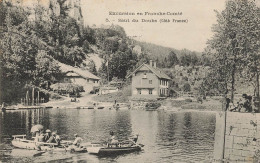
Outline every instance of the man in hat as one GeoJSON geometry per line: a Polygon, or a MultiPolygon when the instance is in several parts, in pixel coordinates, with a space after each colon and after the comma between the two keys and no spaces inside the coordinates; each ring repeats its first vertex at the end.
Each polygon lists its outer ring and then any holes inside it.
{"type": "Polygon", "coordinates": [[[44,135],[44,140],[45,142],[48,141],[51,136],[51,130],[47,129],[46,132],[45,137],[44,135]]]}

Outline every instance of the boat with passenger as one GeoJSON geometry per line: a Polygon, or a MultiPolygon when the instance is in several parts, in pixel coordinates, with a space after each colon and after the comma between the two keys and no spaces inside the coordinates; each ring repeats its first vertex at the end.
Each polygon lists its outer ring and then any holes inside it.
{"type": "Polygon", "coordinates": [[[127,140],[120,142],[119,141],[115,139],[115,136],[113,131],[110,132],[111,137],[110,142],[106,144],[98,144],[94,143],[87,146],[87,149],[88,153],[102,156],[111,155],[116,155],[120,154],[129,153],[137,151],[141,151],[141,150],[144,145],[140,144],[137,144],[138,136],[138,134],[132,138],[131,138],[128,140],[127,140]]]}
{"type": "Polygon", "coordinates": [[[142,147],[140,144],[131,144],[120,143],[116,144],[109,144],[105,145],[97,144],[92,144],[88,146],[87,145],[87,149],[88,153],[102,156],[107,155],[113,155],[129,153],[137,151],[141,151],[142,147]]]}
{"type": "Polygon", "coordinates": [[[31,129],[32,135],[36,135],[30,139],[27,139],[25,134],[23,135],[13,135],[13,140],[11,141],[12,145],[16,148],[32,150],[45,151],[64,152],[70,151],[71,152],[87,152],[86,148],[83,146],[79,144],[75,145],[74,141],[69,141],[61,140],[60,136],[55,132],[51,132],[48,128],[46,131],[46,134],[43,134],[43,126],[39,124],[34,126],[31,129]]]}
{"type": "Polygon", "coordinates": [[[56,143],[38,142],[37,142],[32,139],[33,140],[26,139],[26,135],[12,135],[13,139],[11,142],[14,147],[17,148],[31,150],[45,151],[62,152],[87,152],[87,150],[86,148],[82,146],[78,147],[72,146],[72,141],[66,141],[62,140],[59,145],[56,143]]]}

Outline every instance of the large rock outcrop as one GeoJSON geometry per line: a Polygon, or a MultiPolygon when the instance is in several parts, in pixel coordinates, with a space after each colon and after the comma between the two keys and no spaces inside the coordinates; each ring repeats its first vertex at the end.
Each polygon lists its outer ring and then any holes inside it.
{"type": "Polygon", "coordinates": [[[10,2],[14,5],[18,5],[22,6],[27,9],[30,13],[29,19],[33,22],[36,18],[35,10],[38,6],[43,7],[44,10],[42,11],[41,16],[41,17],[45,19],[49,19],[52,14],[56,16],[59,16],[61,13],[61,7],[66,8],[66,12],[70,17],[75,19],[79,23],[83,25],[83,18],[81,8],[81,0],[6,0],[6,1],[10,2]]]}

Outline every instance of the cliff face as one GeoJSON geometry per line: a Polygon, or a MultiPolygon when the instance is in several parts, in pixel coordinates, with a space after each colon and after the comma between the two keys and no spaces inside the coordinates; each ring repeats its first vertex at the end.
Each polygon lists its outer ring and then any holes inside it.
{"type": "Polygon", "coordinates": [[[28,9],[29,10],[31,15],[29,17],[30,20],[33,21],[36,19],[35,12],[36,7],[39,6],[44,8],[44,9],[41,14],[41,17],[45,19],[47,19],[53,14],[57,16],[59,16],[61,12],[61,7],[63,7],[67,8],[67,11],[66,12],[70,17],[75,19],[79,23],[83,25],[83,18],[81,10],[81,0],[63,0],[66,2],[62,3],[60,3],[64,1],[62,0],[5,0],[9,2],[10,2],[14,5],[19,5],[24,7],[28,9]]]}

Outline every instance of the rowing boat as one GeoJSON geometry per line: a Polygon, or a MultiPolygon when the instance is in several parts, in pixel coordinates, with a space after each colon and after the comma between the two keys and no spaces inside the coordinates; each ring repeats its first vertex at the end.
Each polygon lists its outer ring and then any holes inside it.
{"type": "Polygon", "coordinates": [[[103,155],[115,155],[120,154],[129,153],[137,151],[140,151],[142,146],[138,144],[131,144],[126,145],[118,143],[119,144],[109,144],[105,146],[104,145],[96,144],[92,144],[89,146],[87,148],[88,153],[102,156],[103,155]]]}
{"type": "Polygon", "coordinates": [[[25,135],[13,135],[13,139],[11,142],[13,146],[17,148],[31,150],[46,151],[63,152],[69,152],[67,151],[74,152],[87,152],[86,148],[84,147],[79,147],[69,146],[70,143],[71,145],[71,141],[62,141],[60,146],[56,143],[35,142],[34,140],[29,140],[25,138],[27,136],[25,135]]]}

